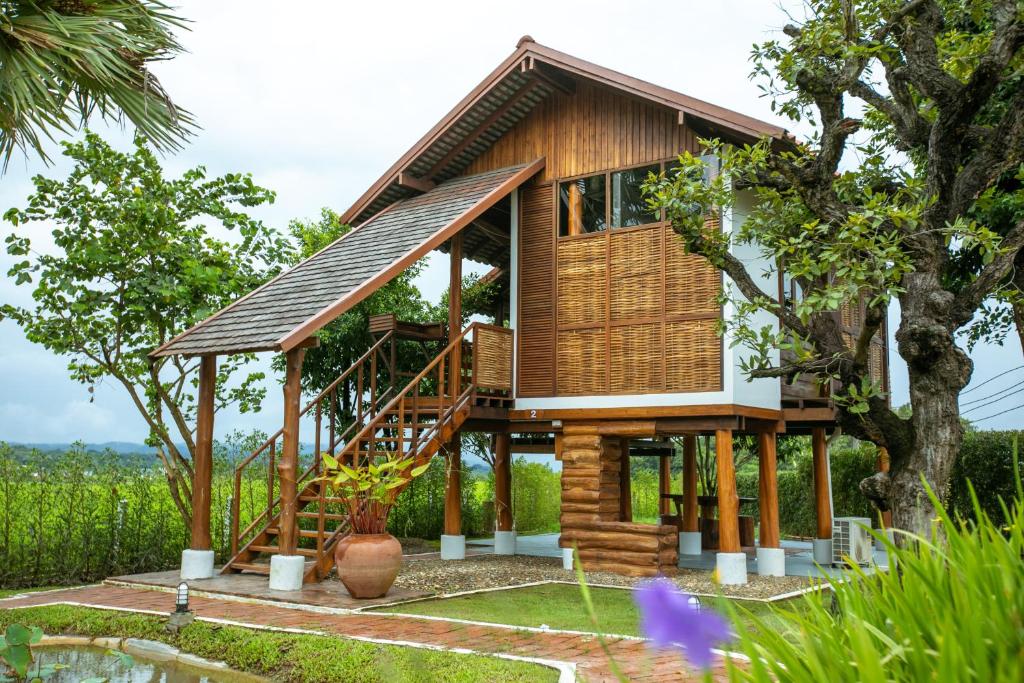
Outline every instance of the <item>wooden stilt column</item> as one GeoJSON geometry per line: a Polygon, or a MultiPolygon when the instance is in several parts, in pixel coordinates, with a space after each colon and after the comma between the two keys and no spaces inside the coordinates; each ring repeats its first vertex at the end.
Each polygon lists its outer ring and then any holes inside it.
{"type": "Polygon", "coordinates": [[[696,435],[684,435],[683,440],[683,507],[682,532],[698,532],[698,524],[697,485],[696,435]]]}
{"type": "Polygon", "coordinates": [[[760,432],[759,437],[759,492],[760,526],[759,538],[760,546],[764,548],[778,548],[780,543],[777,481],[776,452],[776,436],[774,432],[760,432]]]}
{"type": "Polygon", "coordinates": [[[457,432],[449,446],[447,461],[444,516],[444,535],[455,536],[461,535],[462,520],[461,499],[461,438],[457,432]]]}
{"type": "Polygon", "coordinates": [[[813,477],[818,539],[832,539],[832,517],[829,490],[828,457],[826,436],[824,428],[812,428],[812,455],[813,477]]]}
{"type": "Polygon", "coordinates": [[[731,430],[716,430],[716,451],[718,490],[719,514],[719,551],[723,553],[740,553],[738,504],[733,457],[732,434],[731,430]]]}
{"type": "MultiPolygon", "coordinates": [[[[453,236],[449,242],[450,270],[448,330],[450,340],[455,338],[462,332],[462,249],[463,241],[461,231],[453,236]]],[[[457,348],[453,351],[452,360],[449,370],[449,392],[453,398],[460,394],[461,349],[457,348]]]]}
{"type": "Polygon", "coordinates": [[[511,531],[513,527],[513,522],[511,492],[511,476],[510,437],[509,433],[500,433],[496,435],[495,444],[495,500],[497,531],[511,531]]]}
{"type": "Polygon", "coordinates": [[[193,466],[194,474],[192,493],[191,549],[207,551],[212,548],[210,527],[211,507],[212,468],[212,452],[216,377],[216,357],[211,355],[202,356],[200,363],[197,408],[196,440],[193,466]]]}
{"type": "Polygon", "coordinates": [[[295,555],[297,546],[297,485],[299,442],[299,429],[301,389],[301,372],[305,350],[300,347],[286,352],[286,371],[284,387],[284,416],[282,453],[278,463],[278,471],[281,503],[280,526],[278,545],[280,555],[295,555]]]}
{"type": "Polygon", "coordinates": [[[664,497],[664,495],[671,493],[671,457],[667,455],[661,455],[659,458],[659,502],[658,506],[660,515],[672,515],[672,503],[670,499],[664,497]]]}
{"type": "MultiPolygon", "coordinates": [[[[888,452],[886,447],[880,447],[878,455],[878,470],[881,472],[889,472],[890,466],[890,461],[888,452]]],[[[892,514],[891,510],[886,510],[881,514],[883,528],[887,529],[892,527],[892,514]]]]}
{"type": "Polygon", "coordinates": [[[621,462],[619,472],[619,504],[620,508],[619,521],[628,522],[632,522],[631,480],[629,439],[621,439],[620,444],[621,462]]]}

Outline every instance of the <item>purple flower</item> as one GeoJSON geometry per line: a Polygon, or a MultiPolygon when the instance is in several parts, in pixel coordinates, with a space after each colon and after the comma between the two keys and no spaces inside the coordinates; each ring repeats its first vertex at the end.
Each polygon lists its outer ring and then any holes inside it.
{"type": "Polygon", "coordinates": [[[727,622],[718,613],[689,602],[691,596],[681,591],[667,578],[659,577],[643,583],[634,593],[634,598],[641,611],[641,631],[657,647],[680,647],[688,660],[694,665],[704,670],[709,669],[714,660],[712,647],[732,640],[734,636],[727,622]]]}

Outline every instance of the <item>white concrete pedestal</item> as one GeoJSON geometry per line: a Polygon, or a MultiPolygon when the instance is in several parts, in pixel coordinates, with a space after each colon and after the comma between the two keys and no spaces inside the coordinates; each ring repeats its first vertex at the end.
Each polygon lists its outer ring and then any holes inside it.
{"type": "Polygon", "coordinates": [[[182,580],[205,579],[213,578],[214,573],[214,550],[199,550],[185,549],[182,554],[180,574],[182,580]]]}
{"type": "Polygon", "coordinates": [[[563,569],[572,571],[574,568],[574,563],[573,548],[562,548],[563,569]]]}
{"type": "Polygon", "coordinates": [[[716,569],[718,574],[719,582],[724,585],[741,585],[747,583],[747,557],[744,552],[732,553],[720,552],[716,554],[716,569]]]}
{"type": "Polygon", "coordinates": [[[756,551],[756,562],[758,575],[764,576],[785,577],[785,553],[782,548],[762,547],[758,547],[756,551]]]}
{"type": "Polygon", "coordinates": [[[305,568],[305,558],[300,555],[275,555],[271,556],[270,566],[269,585],[270,590],[287,591],[300,591],[303,584],[303,576],[305,568]]]}
{"type": "Polygon", "coordinates": [[[812,541],[813,555],[813,561],[822,566],[830,566],[832,563],[832,539],[815,539],[812,541]]]}
{"type": "Polygon", "coordinates": [[[497,555],[515,555],[516,549],[516,532],[514,531],[495,531],[494,552],[497,555]]]}
{"type": "Polygon", "coordinates": [[[702,553],[701,532],[684,532],[679,532],[678,553],[682,555],[698,556],[702,553]]]}
{"type": "Polygon", "coordinates": [[[442,560],[461,560],[465,559],[465,535],[442,535],[441,539],[440,556],[442,560]]]}

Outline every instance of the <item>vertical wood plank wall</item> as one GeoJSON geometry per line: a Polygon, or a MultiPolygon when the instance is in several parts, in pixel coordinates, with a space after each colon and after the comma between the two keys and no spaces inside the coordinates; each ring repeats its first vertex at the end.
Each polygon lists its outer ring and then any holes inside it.
{"type": "Polygon", "coordinates": [[[644,102],[595,85],[579,82],[575,94],[555,93],[472,163],[465,173],[476,173],[546,156],[545,170],[521,192],[519,273],[518,395],[523,397],[705,391],[721,389],[722,347],[713,327],[721,312],[715,299],[721,284],[721,276],[700,257],[686,254],[677,236],[663,223],[566,238],[556,238],[557,199],[554,185],[559,179],[663,160],[698,148],[695,132],[679,124],[677,111],[644,102]]]}

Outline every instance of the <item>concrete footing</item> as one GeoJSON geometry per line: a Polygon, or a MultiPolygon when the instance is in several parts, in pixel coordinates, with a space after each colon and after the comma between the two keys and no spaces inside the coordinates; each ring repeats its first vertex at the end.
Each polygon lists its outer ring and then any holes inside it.
{"type": "Polygon", "coordinates": [[[767,576],[781,577],[785,576],[785,552],[782,548],[758,547],[756,551],[756,563],[758,575],[767,576]]]}
{"type": "Polygon", "coordinates": [[[702,551],[701,532],[684,532],[679,533],[678,553],[681,555],[700,555],[702,551]]]}
{"type": "Polygon", "coordinates": [[[303,576],[305,569],[305,558],[300,555],[272,555],[270,563],[269,588],[273,590],[286,591],[296,591],[301,590],[303,583],[303,576]]]}
{"type": "Polygon", "coordinates": [[[574,563],[573,548],[562,548],[563,569],[570,570],[574,570],[574,563]]]}
{"type": "Polygon", "coordinates": [[[498,555],[515,555],[516,549],[516,531],[495,531],[494,546],[494,553],[498,555]]]}
{"type": "Polygon", "coordinates": [[[816,563],[822,566],[830,566],[832,563],[832,539],[814,539],[812,542],[813,554],[813,558],[816,563]]]}
{"type": "Polygon", "coordinates": [[[731,553],[720,552],[716,554],[716,569],[718,574],[719,582],[724,585],[741,585],[747,583],[747,556],[745,552],[731,553]]]}
{"type": "Polygon", "coordinates": [[[461,560],[465,559],[466,544],[464,535],[441,535],[440,556],[442,560],[461,560]]]}
{"type": "Polygon", "coordinates": [[[182,580],[207,579],[212,578],[214,574],[214,550],[199,550],[185,549],[182,554],[180,574],[182,580]]]}

